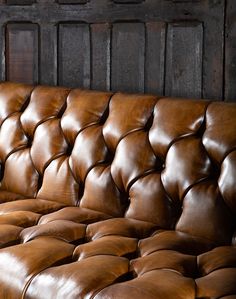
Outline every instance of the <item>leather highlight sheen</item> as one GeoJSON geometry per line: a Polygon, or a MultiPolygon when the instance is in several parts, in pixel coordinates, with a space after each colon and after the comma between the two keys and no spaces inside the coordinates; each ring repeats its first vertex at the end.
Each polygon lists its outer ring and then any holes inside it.
{"type": "Polygon", "coordinates": [[[44,86],[31,86],[3,81],[0,85],[0,164],[1,168],[0,201],[0,299],[195,299],[236,299],[236,104],[231,104],[201,100],[165,98],[152,95],[128,94],[44,86]]]}

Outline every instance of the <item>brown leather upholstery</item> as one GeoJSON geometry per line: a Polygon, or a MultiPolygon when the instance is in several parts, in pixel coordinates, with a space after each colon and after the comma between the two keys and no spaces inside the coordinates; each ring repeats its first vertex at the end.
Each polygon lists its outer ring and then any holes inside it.
{"type": "Polygon", "coordinates": [[[1,164],[0,219],[0,299],[30,298],[53,299],[93,298],[98,299],[170,299],[213,298],[236,299],[236,105],[209,101],[164,98],[148,95],[134,95],[40,86],[35,87],[11,83],[0,83],[0,160],[1,164]]]}

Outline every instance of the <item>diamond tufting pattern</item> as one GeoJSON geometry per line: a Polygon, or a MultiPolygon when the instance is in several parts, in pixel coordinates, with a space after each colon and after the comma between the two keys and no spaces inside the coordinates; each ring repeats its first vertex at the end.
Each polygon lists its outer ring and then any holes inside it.
{"type": "Polygon", "coordinates": [[[236,298],[236,261],[235,257],[236,211],[236,105],[198,100],[163,98],[155,96],[102,92],[42,86],[35,87],[6,82],[0,84],[0,155],[1,169],[0,210],[0,298],[16,299],[25,298],[52,299],[94,298],[98,299],[125,298],[147,299],[236,298]]]}

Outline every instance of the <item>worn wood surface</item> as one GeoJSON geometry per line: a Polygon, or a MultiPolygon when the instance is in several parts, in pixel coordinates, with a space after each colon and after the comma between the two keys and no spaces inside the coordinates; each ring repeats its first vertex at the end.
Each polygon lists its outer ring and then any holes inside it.
{"type": "Polygon", "coordinates": [[[104,90],[110,90],[110,86],[111,62],[111,26],[107,23],[103,23],[99,24],[91,24],[91,41],[92,49],[91,58],[92,62],[91,69],[92,69],[91,76],[91,88],[95,89],[104,90]]]}
{"type": "Polygon", "coordinates": [[[7,0],[6,3],[12,5],[29,5],[35,3],[35,1],[33,0],[7,0]]]}
{"type": "Polygon", "coordinates": [[[123,90],[123,88],[132,92],[144,92],[144,66],[145,44],[145,31],[144,24],[140,23],[117,23],[113,25],[112,55],[112,64],[111,85],[111,89],[115,91],[123,90]]]}
{"type": "Polygon", "coordinates": [[[166,24],[163,22],[150,22],[146,24],[146,48],[145,71],[145,92],[152,93],[156,93],[161,95],[164,94],[165,59],[166,37],[166,24]]]}
{"type": "Polygon", "coordinates": [[[193,97],[198,98],[202,96],[202,60],[203,38],[203,28],[201,23],[192,22],[194,23],[179,23],[169,24],[167,39],[166,73],[166,85],[165,94],[168,96],[193,97]]]}
{"type": "Polygon", "coordinates": [[[59,52],[58,60],[59,80],[59,84],[62,85],[74,87],[78,86],[82,86],[86,88],[90,88],[90,44],[89,25],[85,24],[72,23],[70,24],[59,24],[59,52]]]}
{"type": "Polygon", "coordinates": [[[87,3],[87,0],[58,0],[57,2],[60,4],[82,4],[87,3]]]}
{"type": "Polygon", "coordinates": [[[8,24],[6,30],[6,66],[7,64],[6,73],[6,79],[12,81],[17,81],[34,84],[38,82],[38,25],[34,24],[22,23],[18,24],[8,24]]]}
{"type": "Polygon", "coordinates": [[[53,85],[58,84],[63,85],[97,89],[146,92],[175,96],[192,97],[199,97],[222,100],[225,96],[227,100],[236,100],[236,54],[235,50],[236,21],[234,17],[236,5],[233,0],[134,0],[0,0],[0,80],[8,79],[53,85]]]}
{"type": "Polygon", "coordinates": [[[229,0],[227,1],[226,12],[226,17],[225,40],[225,80],[224,85],[225,99],[227,101],[236,101],[236,5],[235,0],[229,0]]]}

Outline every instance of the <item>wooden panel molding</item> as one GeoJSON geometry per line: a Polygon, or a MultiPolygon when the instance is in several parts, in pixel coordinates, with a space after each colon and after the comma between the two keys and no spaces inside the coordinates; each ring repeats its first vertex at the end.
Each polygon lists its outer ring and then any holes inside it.
{"type": "Polygon", "coordinates": [[[59,46],[58,51],[59,55],[58,59],[59,75],[59,84],[65,86],[90,88],[90,36],[89,25],[85,24],[78,24],[59,24],[59,46]]]}
{"type": "Polygon", "coordinates": [[[38,24],[22,23],[14,23],[12,24],[8,24],[6,28],[6,36],[7,68],[7,80],[24,82],[33,84],[38,82],[38,24]]]}
{"type": "Polygon", "coordinates": [[[111,63],[111,31],[112,33],[111,25],[107,23],[100,24],[91,24],[91,47],[92,51],[91,56],[92,62],[91,60],[92,67],[91,88],[95,89],[106,90],[110,90],[111,63]]]}
{"type": "Polygon", "coordinates": [[[191,97],[200,98],[202,95],[202,61],[203,39],[203,27],[201,23],[195,22],[185,22],[183,23],[177,23],[169,24],[168,28],[167,41],[166,71],[166,76],[165,95],[170,96],[191,97]]]}
{"type": "Polygon", "coordinates": [[[145,73],[145,92],[152,93],[156,93],[160,95],[164,94],[165,59],[166,39],[166,23],[162,22],[150,22],[146,24],[146,50],[145,73]]]}
{"type": "Polygon", "coordinates": [[[145,51],[145,29],[144,24],[140,23],[118,23],[113,25],[112,40],[112,59],[111,82],[111,89],[115,91],[120,90],[128,90],[131,92],[144,92],[144,73],[145,51]]]}
{"type": "Polygon", "coordinates": [[[0,0],[0,80],[8,79],[23,82],[54,85],[58,84],[73,87],[77,86],[87,88],[136,92],[146,92],[164,95],[191,97],[199,97],[222,100],[224,96],[231,100],[236,99],[235,68],[236,55],[235,48],[235,7],[234,0],[98,0],[0,0]]]}

